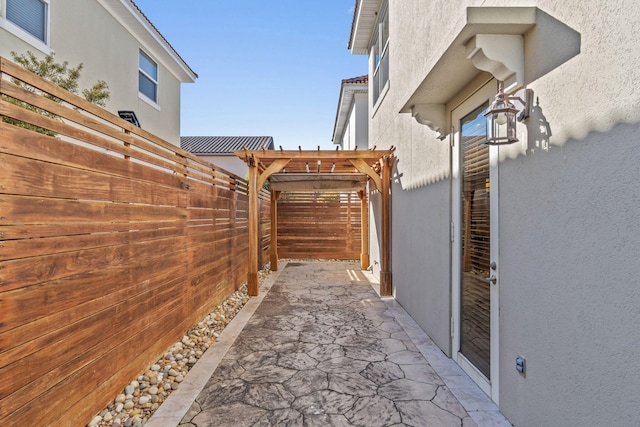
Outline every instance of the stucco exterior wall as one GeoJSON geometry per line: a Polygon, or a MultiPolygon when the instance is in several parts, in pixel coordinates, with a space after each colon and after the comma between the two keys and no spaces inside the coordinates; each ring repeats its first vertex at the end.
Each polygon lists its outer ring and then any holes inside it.
{"type": "MultiPolygon", "coordinates": [[[[448,245],[449,241],[449,142],[438,140],[433,132],[416,122],[410,115],[398,113],[408,96],[409,89],[419,83],[416,71],[424,69],[424,46],[419,46],[414,40],[425,40],[429,35],[430,26],[416,21],[416,10],[425,8],[423,2],[411,0],[400,2],[389,2],[390,33],[390,51],[389,88],[381,96],[369,114],[369,146],[385,149],[395,145],[397,159],[393,174],[392,197],[392,268],[394,288],[394,295],[399,302],[446,353],[450,354],[449,330],[451,301],[448,245]]],[[[371,260],[376,260],[374,254],[379,254],[380,209],[374,205],[370,233],[371,260]]],[[[379,266],[374,265],[374,274],[379,278],[379,266]]]]}
{"type": "MultiPolygon", "coordinates": [[[[500,367],[499,402],[501,411],[517,426],[627,425],[638,416],[640,374],[633,367],[640,350],[640,292],[637,285],[640,233],[636,218],[640,208],[640,154],[636,142],[640,124],[640,92],[636,83],[640,78],[640,53],[635,39],[640,28],[640,10],[634,0],[586,2],[570,1],[436,1],[407,0],[390,2],[390,87],[370,113],[370,144],[383,149],[395,144],[398,161],[394,173],[392,221],[392,266],[394,293],[398,300],[445,352],[449,352],[449,318],[444,307],[450,307],[449,210],[449,140],[437,141],[435,133],[399,111],[466,22],[467,6],[538,6],[537,27],[525,35],[525,82],[539,100],[538,116],[519,128],[520,143],[500,150],[499,214],[500,256],[500,367]],[[515,358],[519,355],[526,357],[526,377],[515,371],[515,358]],[[546,125],[551,138],[539,130],[546,125]]],[[[376,233],[371,232],[372,246],[376,245],[376,233]]],[[[458,94],[462,100],[471,92],[458,94]]]]}
{"type": "MultiPolygon", "coordinates": [[[[180,144],[180,82],[150,51],[148,46],[144,46],[130,33],[96,0],[66,0],[62,2],[50,2],[50,47],[55,53],[56,62],[68,61],[70,66],[75,66],[80,63],[84,64],[79,83],[80,90],[90,87],[98,80],[105,80],[108,84],[111,95],[107,103],[106,109],[116,114],[118,110],[134,110],[143,128],[175,145],[180,144]],[[154,59],[158,66],[158,104],[156,105],[142,99],[138,93],[138,66],[139,52],[141,48],[154,59]]],[[[0,29],[0,55],[11,59],[10,52],[24,53],[29,50],[41,57],[50,52],[43,52],[28,44],[3,29],[0,29]]]]}
{"type": "Polygon", "coordinates": [[[640,233],[636,214],[640,209],[640,155],[634,142],[640,130],[640,93],[634,83],[639,79],[640,51],[631,47],[640,24],[640,11],[634,1],[608,2],[541,2],[537,7],[580,34],[580,53],[555,69],[548,71],[540,65],[551,60],[548,47],[554,26],[532,33],[525,63],[530,82],[552,134],[548,150],[541,149],[535,140],[539,139],[535,123],[529,123],[528,141],[521,144],[519,157],[508,156],[500,165],[501,364],[500,405],[504,414],[516,425],[623,425],[638,417],[634,408],[640,404],[640,373],[628,369],[640,353],[640,292],[637,286],[640,233]],[[527,357],[527,375],[523,378],[514,368],[516,355],[527,357]],[[546,57],[544,61],[535,61],[538,56],[546,57]]]}
{"type": "Polygon", "coordinates": [[[637,223],[640,197],[638,164],[640,160],[635,143],[640,127],[636,124],[619,124],[606,133],[592,132],[583,138],[569,141],[563,146],[552,146],[549,151],[505,162],[501,165],[500,194],[500,263],[501,267],[500,400],[501,410],[513,424],[527,426],[552,425],[624,425],[637,418],[637,408],[640,403],[640,374],[632,367],[640,353],[640,330],[638,274],[638,260],[640,256],[640,228],[637,223]],[[527,373],[525,378],[515,370],[515,358],[519,355],[526,357],[527,373]]]}
{"type": "Polygon", "coordinates": [[[451,315],[448,242],[449,234],[449,200],[448,196],[449,182],[441,181],[432,185],[423,187],[410,191],[403,191],[399,183],[392,185],[392,268],[395,298],[447,355],[451,355],[449,327],[449,320],[451,315]],[[411,226],[400,226],[405,223],[411,226]]]}
{"type": "Polygon", "coordinates": [[[368,131],[368,93],[356,93],[354,96],[354,111],[352,112],[355,126],[355,145],[358,149],[365,150],[369,148],[368,131]]]}
{"type": "Polygon", "coordinates": [[[248,178],[248,167],[246,163],[241,159],[233,155],[222,155],[218,156],[202,155],[197,156],[202,159],[212,163],[217,166],[230,172],[242,178],[248,178]]]}

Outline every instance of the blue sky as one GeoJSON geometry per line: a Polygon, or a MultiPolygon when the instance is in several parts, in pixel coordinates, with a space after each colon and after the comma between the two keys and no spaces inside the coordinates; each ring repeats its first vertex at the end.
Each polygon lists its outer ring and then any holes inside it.
{"type": "Polygon", "coordinates": [[[177,2],[173,0],[133,0],[199,76],[194,84],[182,84],[181,135],[273,135],[276,148],[295,149],[299,145],[308,149],[334,149],[331,141],[341,80],[367,74],[367,56],[353,55],[346,48],[349,38],[355,0],[197,0],[177,2]]]}

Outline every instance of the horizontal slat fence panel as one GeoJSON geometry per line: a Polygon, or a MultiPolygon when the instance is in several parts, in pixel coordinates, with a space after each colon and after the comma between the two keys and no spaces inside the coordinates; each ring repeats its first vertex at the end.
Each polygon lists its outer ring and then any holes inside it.
{"type": "Polygon", "coordinates": [[[278,255],[282,258],[345,259],[352,260],[359,259],[361,251],[361,203],[357,195],[352,193],[297,193],[283,193],[278,201],[278,255]]]}
{"type": "MultiPolygon", "coordinates": [[[[0,243],[0,426],[83,426],[112,399],[137,374],[141,372],[190,327],[246,281],[248,242],[248,185],[244,179],[215,166],[22,69],[4,58],[0,60],[0,243]],[[53,136],[32,130],[34,126],[52,132],[53,136]],[[38,109],[49,111],[53,118],[43,116],[38,109]],[[42,95],[47,93],[61,101],[55,102],[42,95]]],[[[265,190],[260,194],[262,261],[264,265],[270,242],[269,195],[265,190]]]]}

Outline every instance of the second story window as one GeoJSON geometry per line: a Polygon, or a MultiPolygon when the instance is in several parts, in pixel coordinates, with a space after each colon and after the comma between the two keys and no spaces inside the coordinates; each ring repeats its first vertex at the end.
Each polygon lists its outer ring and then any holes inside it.
{"type": "Polygon", "coordinates": [[[147,98],[155,103],[158,102],[157,92],[158,86],[158,68],[156,63],[146,54],[140,50],[139,55],[139,92],[147,98]]]}
{"type": "Polygon", "coordinates": [[[20,37],[19,31],[22,30],[28,34],[27,38],[31,36],[43,43],[48,44],[49,0],[5,0],[4,18],[10,23],[20,28],[14,33],[20,37]]]}
{"type": "Polygon", "coordinates": [[[380,14],[377,27],[372,38],[372,46],[371,53],[373,61],[373,77],[372,81],[373,97],[373,104],[375,105],[389,79],[389,26],[388,9],[385,4],[380,14]]]}

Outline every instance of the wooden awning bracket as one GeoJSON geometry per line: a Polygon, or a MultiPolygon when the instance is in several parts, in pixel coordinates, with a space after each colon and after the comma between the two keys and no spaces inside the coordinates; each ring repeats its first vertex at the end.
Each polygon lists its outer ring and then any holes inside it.
{"type": "Polygon", "coordinates": [[[382,189],[382,181],[380,175],[368,164],[362,159],[349,159],[350,163],[361,173],[368,175],[373,181],[377,189],[380,190],[382,189]]]}
{"type": "Polygon", "coordinates": [[[260,174],[257,180],[257,189],[261,189],[268,178],[272,175],[281,171],[290,161],[290,159],[280,159],[276,160],[260,174]]]}

